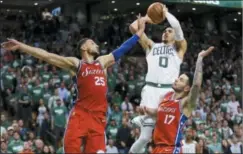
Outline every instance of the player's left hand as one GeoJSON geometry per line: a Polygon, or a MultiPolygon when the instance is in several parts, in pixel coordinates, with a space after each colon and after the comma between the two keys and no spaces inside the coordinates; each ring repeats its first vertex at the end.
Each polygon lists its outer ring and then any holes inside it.
{"type": "Polygon", "coordinates": [[[137,17],[138,21],[138,31],[144,31],[145,29],[145,25],[146,21],[145,18],[142,18],[140,13],[137,17]]]}
{"type": "Polygon", "coordinates": [[[209,55],[214,49],[214,47],[212,46],[210,47],[206,50],[202,50],[198,55],[198,57],[202,57],[203,58],[209,55]]]}
{"type": "Polygon", "coordinates": [[[8,41],[1,44],[1,47],[8,51],[14,51],[19,49],[20,48],[20,44],[22,44],[16,40],[12,39],[8,39],[8,41]]]}

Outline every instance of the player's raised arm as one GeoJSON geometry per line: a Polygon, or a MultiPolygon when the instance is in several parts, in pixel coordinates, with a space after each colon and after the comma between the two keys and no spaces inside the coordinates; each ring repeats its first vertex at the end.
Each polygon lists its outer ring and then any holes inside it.
{"type": "Polygon", "coordinates": [[[203,49],[200,53],[199,53],[196,64],[196,67],[193,80],[192,86],[190,90],[189,94],[187,98],[185,106],[189,112],[191,112],[195,109],[196,105],[197,98],[198,98],[202,82],[203,68],[203,58],[207,56],[213,51],[214,47],[211,47],[204,51],[203,49]]]}
{"type": "MultiPolygon", "coordinates": [[[[139,41],[140,44],[146,52],[147,55],[149,51],[149,50],[152,46],[155,43],[150,39],[149,39],[145,33],[143,33],[139,41]]],[[[134,34],[138,31],[138,19],[134,21],[129,27],[131,33],[134,34]]],[[[146,15],[147,16],[142,17],[145,22],[150,23],[152,23],[151,19],[146,15]]]]}
{"type": "Polygon", "coordinates": [[[99,57],[98,59],[101,63],[104,68],[106,68],[112,65],[124,55],[137,44],[138,41],[141,37],[144,32],[145,26],[145,21],[144,19],[140,17],[140,14],[138,17],[138,31],[130,38],[123,43],[119,48],[115,50],[111,53],[107,55],[99,57]]]}
{"type": "Polygon", "coordinates": [[[187,41],[185,40],[183,32],[180,24],[176,17],[169,12],[168,11],[168,10],[165,5],[163,5],[164,9],[163,10],[165,11],[165,15],[167,20],[171,26],[175,31],[175,43],[178,51],[179,57],[183,59],[185,52],[186,54],[187,46],[187,41]]]}
{"type": "Polygon", "coordinates": [[[42,49],[30,46],[13,39],[9,39],[8,41],[1,44],[2,47],[7,50],[12,51],[19,50],[27,54],[29,54],[48,63],[64,69],[70,70],[72,74],[73,74],[77,71],[79,63],[79,61],[77,58],[73,57],[65,57],[50,53],[42,49]]]}

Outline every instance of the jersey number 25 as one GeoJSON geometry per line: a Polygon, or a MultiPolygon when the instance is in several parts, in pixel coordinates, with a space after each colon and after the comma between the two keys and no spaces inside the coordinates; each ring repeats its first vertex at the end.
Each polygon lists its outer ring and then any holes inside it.
{"type": "Polygon", "coordinates": [[[98,86],[105,86],[105,84],[104,77],[95,77],[95,85],[98,86]]]}

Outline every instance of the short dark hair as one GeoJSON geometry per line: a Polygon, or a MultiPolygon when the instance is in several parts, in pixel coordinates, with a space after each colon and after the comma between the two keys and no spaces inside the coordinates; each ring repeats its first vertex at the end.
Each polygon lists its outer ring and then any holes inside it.
{"type": "Polygon", "coordinates": [[[192,73],[186,72],[182,73],[185,74],[188,78],[188,83],[191,88],[193,81],[193,77],[194,77],[192,73]]]}
{"type": "Polygon", "coordinates": [[[84,45],[89,38],[84,38],[80,40],[77,45],[77,51],[79,52],[81,47],[84,45]]]}

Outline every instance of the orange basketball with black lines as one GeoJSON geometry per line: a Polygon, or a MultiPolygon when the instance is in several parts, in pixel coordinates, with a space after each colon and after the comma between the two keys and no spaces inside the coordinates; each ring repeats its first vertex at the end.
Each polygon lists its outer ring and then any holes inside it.
{"type": "Polygon", "coordinates": [[[158,2],[154,2],[156,3],[152,3],[147,10],[147,15],[151,18],[152,22],[154,22],[156,24],[160,23],[165,20],[165,13],[163,11],[163,4],[158,2]]]}

